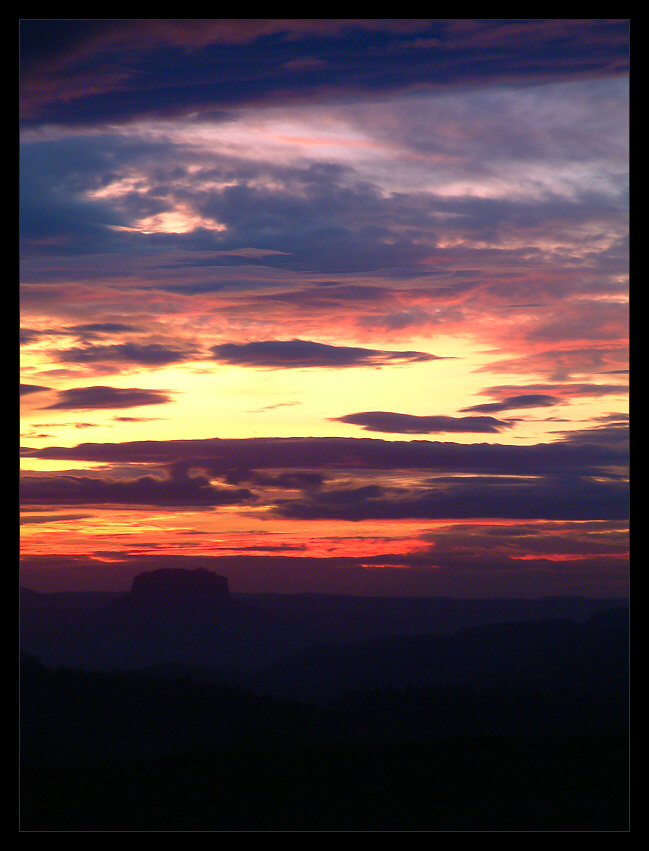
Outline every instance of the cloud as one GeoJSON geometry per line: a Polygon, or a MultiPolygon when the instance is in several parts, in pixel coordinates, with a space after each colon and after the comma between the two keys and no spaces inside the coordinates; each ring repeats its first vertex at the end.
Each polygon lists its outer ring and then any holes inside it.
{"type": "Polygon", "coordinates": [[[171,399],[170,394],[141,388],[118,388],[106,386],[88,386],[90,387],[73,388],[59,392],[59,401],[48,407],[47,410],[60,409],[79,410],[125,408],[168,403],[171,399]]]}
{"type": "Polygon", "coordinates": [[[581,445],[588,446],[598,445],[603,446],[619,447],[627,451],[629,446],[629,413],[624,413],[607,415],[601,418],[602,423],[593,427],[581,430],[559,432],[575,446],[581,445]]]}
{"type": "Polygon", "coordinates": [[[358,521],[372,520],[502,518],[519,519],[580,520],[622,520],[628,518],[628,489],[625,483],[617,481],[599,481],[577,475],[554,475],[523,481],[494,477],[445,479],[431,489],[385,489],[375,485],[348,489],[321,490],[302,498],[278,502],[277,511],[283,517],[306,520],[320,519],[358,521]]]}
{"type": "Polygon", "coordinates": [[[626,470],[628,463],[628,445],[619,441],[611,442],[608,429],[604,427],[601,441],[598,429],[586,430],[554,442],[529,445],[487,444],[461,444],[447,441],[411,440],[384,440],[376,438],[341,438],[337,437],[198,439],[158,441],[148,440],[113,443],[85,443],[70,447],[54,446],[23,451],[31,457],[109,463],[141,463],[172,464],[182,460],[188,469],[194,465],[218,476],[234,469],[267,470],[410,470],[502,475],[546,475],[571,471],[594,476],[611,469],[626,470]]]}
{"type": "MultiPolygon", "coordinates": [[[[611,395],[627,396],[628,390],[628,383],[612,384],[571,381],[566,383],[560,382],[554,383],[548,382],[520,385],[502,385],[486,388],[482,393],[503,399],[517,399],[524,398],[529,395],[548,399],[557,399],[556,404],[578,398],[596,398],[611,395]],[[530,390],[536,391],[530,394],[530,390]]],[[[475,410],[478,406],[463,410],[475,410]]],[[[621,374],[628,370],[620,370],[621,374]]]]}
{"type": "Polygon", "coordinates": [[[537,349],[528,354],[524,349],[518,357],[505,359],[492,363],[487,367],[480,367],[478,371],[483,372],[501,371],[522,374],[545,374],[550,382],[572,382],[572,376],[599,374],[606,374],[613,371],[615,367],[628,364],[628,341],[621,339],[606,345],[590,345],[584,340],[582,345],[577,345],[570,338],[566,338],[562,343],[550,349],[542,350],[537,349]]]}
{"type": "Polygon", "coordinates": [[[296,470],[284,472],[276,475],[270,475],[251,470],[234,469],[226,472],[223,479],[229,484],[238,485],[244,482],[260,486],[292,490],[304,490],[308,491],[321,488],[326,478],[322,473],[296,470]]]}
{"type": "Polygon", "coordinates": [[[75,333],[83,335],[84,337],[107,334],[113,334],[127,332],[132,332],[137,330],[135,326],[127,324],[115,322],[104,322],[102,323],[94,322],[74,326],[70,330],[75,333]]]}
{"type": "Polygon", "coordinates": [[[151,422],[161,420],[157,417],[144,417],[122,416],[116,416],[112,418],[117,422],[132,423],[151,422]]]}
{"type": "Polygon", "coordinates": [[[420,416],[398,413],[378,411],[351,414],[336,418],[331,418],[335,421],[357,425],[368,431],[410,434],[445,433],[451,432],[482,433],[497,433],[506,428],[510,428],[512,424],[486,416],[469,417],[433,416],[420,416]]]}
{"type": "Polygon", "coordinates": [[[25,144],[21,149],[20,203],[20,237],[24,245],[47,246],[58,246],[59,250],[73,253],[80,250],[92,250],[105,243],[108,227],[126,224],[120,212],[89,196],[89,190],[98,188],[97,173],[111,168],[107,160],[106,142],[88,145],[78,138],[61,141],[53,146],[46,143],[25,144]]]}
{"type": "Polygon", "coordinates": [[[34,393],[46,391],[52,389],[44,386],[37,385],[33,385],[21,383],[20,386],[20,396],[27,395],[34,393]]]}
{"type": "Polygon", "coordinates": [[[254,497],[248,489],[216,488],[204,477],[184,477],[161,480],[148,475],[133,481],[106,480],[94,477],[66,476],[53,476],[47,477],[29,476],[22,480],[20,488],[20,499],[27,504],[101,504],[210,507],[225,505],[239,505],[250,502],[254,497]]]}
{"type": "Polygon", "coordinates": [[[284,368],[326,368],[373,367],[430,361],[439,359],[436,355],[415,351],[390,351],[324,344],[307,340],[293,339],[291,340],[270,340],[245,343],[227,343],[214,346],[211,350],[216,361],[229,364],[273,369],[284,368]]]}
{"type": "Polygon", "coordinates": [[[22,108],[23,120],[65,124],[122,122],[148,116],[174,116],[192,113],[217,115],[223,111],[252,104],[305,103],[324,95],[330,100],[348,93],[375,95],[416,90],[436,90],[482,82],[534,82],[606,75],[628,72],[629,28],[627,20],[545,20],[290,19],[90,20],[21,20],[20,24],[22,108]],[[154,64],[164,48],[165,64],[154,64]]]}
{"type": "MultiPolygon", "coordinates": [[[[572,277],[562,263],[566,250],[598,256],[612,248],[599,243],[611,231],[626,233],[626,81],[606,80],[589,85],[516,90],[480,87],[455,97],[405,98],[386,103],[322,107],[321,121],[335,125],[328,148],[312,142],[319,121],[303,110],[285,118],[296,123],[300,141],[279,143],[284,121],[265,117],[262,127],[244,114],[221,132],[213,125],[163,125],[152,136],[143,128],[65,137],[44,141],[26,136],[21,157],[21,235],[30,253],[92,253],[112,256],[116,265],[128,250],[150,257],[168,251],[205,252],[200,262],[221,267],[248,266],[333,274],[385,270],[399,276],[446,273],[446,287],[457,292],[461,280],[447,280],[452,267],[483,270],[474,285],[508,298],[539,297],[539,289],[558,286],[554,276],[572,277]],[[159,216],[183,219],[179,232],[149,233],[140,222],[159,216]],[[506,268],[535,262],[553,279],[543,285],[536,274],[507,279],[506,268]]],[[[397,330],[433,320],[437,311],[397,302],[377,323],[397,330]]],[[[146,285],[189,294],[223,288],[220,274],[200,281],[179,274],[164,282],[148,280],[146,285]]],[[[617,250],[621,278],[590,274],[579,277],[580,288],[624,289],[625,251],[617,250]]],[[[605,301],[591,321],[610,322],[611,302],[605,301]]],[[[560,334],[561,323],[544,334],[560,334]]]]}
{"type": "Polygon", "coordinates": [[[179,465],[175,465],[167,479],[146,475],[135,480],[122,480],[73,475],[27,476],[21,484],[21,500],[26,504],[67,505],[74,504],[188,506],[201,507],[232,506],[265,508],[284,518],[307,521],[322,519],[355,522],[374,520],[419,520],[487,518],[566,521],[607,520],[622,521],[628,519],[628,489],[625,482],[566,473],[532,477],[482,476],[448,476],[435,480],[434,486],[402,486],[384,475],[384,484],[371,483],[324,487],[323,478],[298,473],[269,476],[252,473],[226,474],[226,481],[235,486],[245,479],[262,488],[301,491],[301,496],[279,499],[261,490],[254,494],[247,488],[214,486],[206,476],[185,474],[179,465]]]}
{"type": "Polygon", "coordinates": [[[541,407],[550,407],[561,403],[561,399],[545,394],[523,394],[509,397],[500,402],[475,405],[461,409],[464,412],[487,413],[541,407]]]}
{"type": "Polygon", "coordinates": [[[59,361],[67,363],[106,363],[115,362],[135,364],[151,367],[163,366],[175,363],[179,363],[187,360],[197,353],[193,350],[183,350],[176,347],[154,343],[150,344],[123,343],[119,344],[91,345],[75,347],[57,351],[57,357],[59,361]]]}

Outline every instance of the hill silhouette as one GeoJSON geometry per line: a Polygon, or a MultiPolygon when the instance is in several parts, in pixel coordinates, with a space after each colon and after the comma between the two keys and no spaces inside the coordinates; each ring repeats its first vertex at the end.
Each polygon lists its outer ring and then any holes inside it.
{"type": "Polygon", "coordinates": [[[582,693],[602,691],[625,695],[628,687],[628,609],[618,608],[595,614],[581,625],[567,619],[487,625],[458,631],[456,635],[425,634],[381,637],[348,644],[320,644],[240,678],[238,682],[253,691],[287,699],[326,701],[354,690],[390,687],[403,688],[429,685],[516,688],[543,691],[567,690],[582,693]]]}
{"type": "Polygon", "coordinates": [[[506,598],[382,597],[302,593],[298,594],[255,594],[237,595],[242,599],[255,606],[326,636],[329,641],[348,643],[381,636],[430,634],[453,635],[460,629],[512,622],[570,619],[581,623],[598,611],[628,606],[628,601],[615,598],[594,599],[574,596],[560,596],[526,599],[506,598]]]}
{"type": "Polygon", "coordinates": [[[627,823],[628,607],[574,598],[528,601],[391,600],[309,596],[304,605],[280,595],[255,604],[229,593],[227,579],[207,570],[164,569],[136,576],[128,593],[116,595],[52,595],[23,591],[21,691],[21,805],[23,830],[539,830],[624,830],[627,823]],[[514,616],[509,622],[492,622],[498,614],[514,616]],[[285,617],[290,608],[302,617],[285,617]]]}
{"type": "Polygon", "coordinates": [[[203,568],[192,570],[166,568],[135,576],[130,592],[79,615],[70,614],[41,630],[34,628],[34,618],[28,618],[28,626],[23,629],[22,648],[37,656],[47,665],[64,665],[94,670],[135,669],[167,663],[229,668],[257,666],[304,648],[314,640],[311,632],[284,619],[234,598],[229,593],[227,579],[203,568]]]}
{"type": "Polygon", "coordinates": [[[130,669],[167,665],[218,668],[258,668],[319,644],[345,645],[372,639],[427,635],[455,635],[460,629],[512,622],[528,623],[567,619],[580,623],[597,611],[625,604],[621,601],[563,597],[532,600],[417,598],[366,598],[332,595],[231,595],[226,578],[206,569],[163,568],[136,576],[128,593],[41,593],[21,588],[21,647],[50,666],[63,665],[97,670],[130,669]]]}

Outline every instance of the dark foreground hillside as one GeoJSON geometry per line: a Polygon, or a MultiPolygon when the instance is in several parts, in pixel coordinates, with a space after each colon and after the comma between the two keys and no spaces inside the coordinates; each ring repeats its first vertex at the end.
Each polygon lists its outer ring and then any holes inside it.
{"type": "Polygon", "coordinates": [[[627,830],[628,782],[625,695],[608,692],[586,694],[463,687],[379,688],[354,692],[322,705],[280,700],[239,689],[199,683],[186,678],[154,679],[142,673],[52,671],[28,656],[23,661],[21,830],[26,831],[143,831],[534,830],[627,830]]]}
{"type": "Polygon", "coordinates": [[[27,594],[23,605],[21,675],[21,831],[627,831],[628,823],[628,607],[568,599],[528,602],[370,601],[317,597],[300,603],[275,597],[260,606],[231,597],[225,579],[209,572],[167,570],[140,575],[127,595],[90,599],[27,594]]]}
{"type": "Polygon", "coordinates": [[[623,831],[627,830],[626,736],[600,735],[525,741],[479,737],[430,742],[237,751],[67,767],[27,774],[23,783],[22,830],[39,831],[511,831],[623,831]]]}

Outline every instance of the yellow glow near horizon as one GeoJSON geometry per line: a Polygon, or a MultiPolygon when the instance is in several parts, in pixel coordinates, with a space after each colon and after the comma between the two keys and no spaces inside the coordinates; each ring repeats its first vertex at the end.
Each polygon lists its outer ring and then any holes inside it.
{"type": "MultiPolygon", "coordinates": [[[[564,427],[581,427],[594,423],[604,410],[622,413],[629,404],[626,395],[608,396],[605,403],[598,397],[568,400],[557,406],[530,411],[516,410],[494,415],[502,419],[520,419],[512,428],[493,434],[455,432],[423,434],[377,433],[335,421],[337,417],[368,411],[388,411],[418,416],[466,416],[461,409],[493,400],[483,395],[485,363],[502,357],[477,351],[475,345],[458,338],[437,337],[434,341],[422,337],[400,342],[399,350],[432,351],[442,356],[439,360],[381,367],[270,369],[231,366],[208,361],[174,365],[148,371],[131,368],[128,373],[96,378],[85,383],[105,383],[117,388],[140,387],[169,394],[169,403],[127,408],[44,410],[56,397],[54,391],[31,394],[24,399],[22,422],[25,445],[35,448],[51,445],[72,446],[82,442],[119,442],[125,440],[156,440],[208,438],[331,436],[361,436],[392,440],[425,439],[464,443],[479,442],[533,443],[554,438],[563,425],[569,405],[571,422],[564,427]]],[[[63,469],[60,463],[24,458],[24,469],[63,469]]],[[[511,383],[511,373],[489,373],[490,385],[511,383]]]]}

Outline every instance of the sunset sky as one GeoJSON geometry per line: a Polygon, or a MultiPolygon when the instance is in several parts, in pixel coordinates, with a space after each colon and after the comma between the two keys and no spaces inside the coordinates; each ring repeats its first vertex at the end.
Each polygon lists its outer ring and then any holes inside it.
{"type": "Polygon", "coordinates": [[[465,596],[625,596],[628,590],[628,240],[629,21],[625,20],[328,19],[35,20],[20,21],[21,583],[38,591],[127,589],[134,574],[163,566],[205,566],[228,577],[232,591],[465,596]]]}

